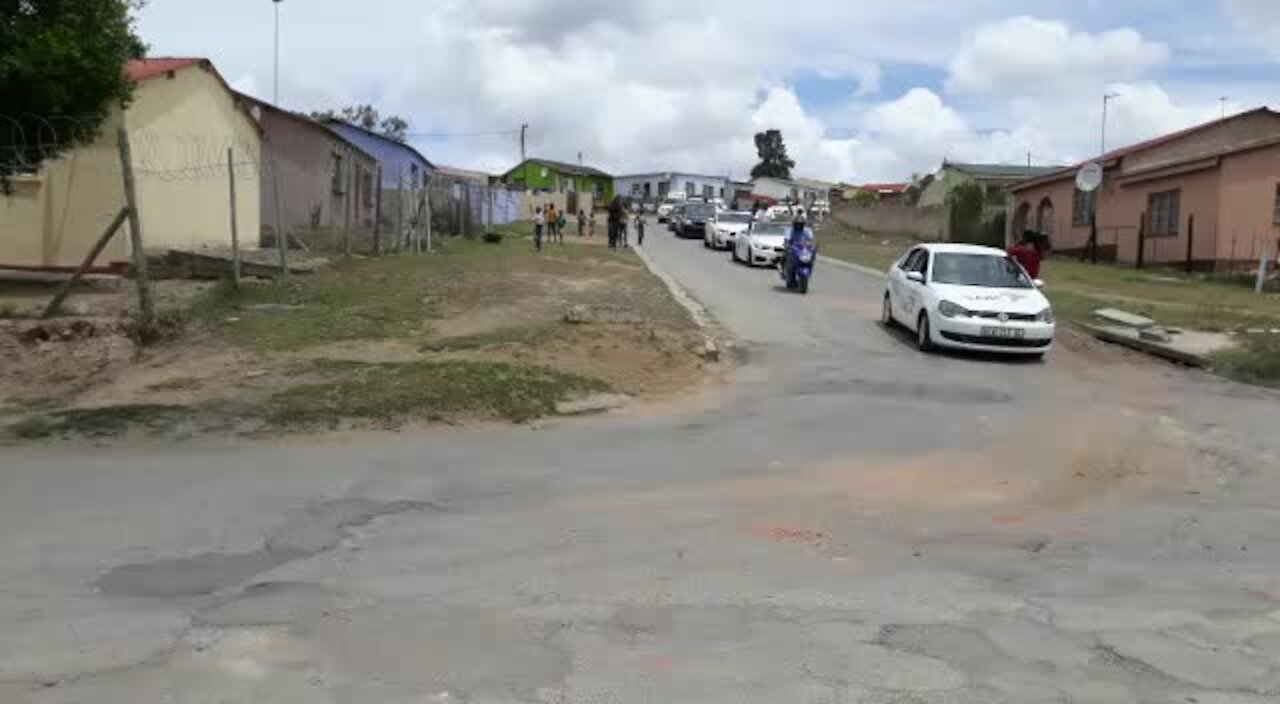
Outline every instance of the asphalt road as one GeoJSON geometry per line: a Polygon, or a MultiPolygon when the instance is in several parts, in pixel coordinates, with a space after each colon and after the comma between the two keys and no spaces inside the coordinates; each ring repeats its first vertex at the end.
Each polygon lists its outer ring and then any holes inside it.
{"type": "Polygon", "coordinates": [[[0,703],[196,702],[926,702],[1182,702],[1250,704],[1280,697],[1280,445],[1276,396],[1072,341],[1041,363],[916,353],[908,338],[875,324],[882,284],[868,275],[820,264],[809,297],[786,294],[770,270],[750,270],[652,226],[645,251],[694,295],[739,342],[743,363],[727,384],[674,404],[633,408],[607,417],[539,425],[300,441],[282,445],[0,449],[0,703]]]}

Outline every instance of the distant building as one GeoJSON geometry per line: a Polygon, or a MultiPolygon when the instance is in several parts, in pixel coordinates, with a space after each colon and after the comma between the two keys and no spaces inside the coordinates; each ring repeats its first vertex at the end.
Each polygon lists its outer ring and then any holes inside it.
{"type": "Polygon", "coordinates": [[[1015,183],[1055,171],[1057,167],[966,163],[944,162],[934,174],[924,177],[921,183],[921,193],[917,206],[923,208],[946,205],[948,197],[957,186],[963,183],[976,183],[983,187],[987,194],[990,202],[997,202],[999,194],[1015,183]]]}
{"type": "MultiPolygon", "coordinates": [[[[372,155],[319,122],[241,93],[237,96],[245,103],[263,130],[264,148],[263,163],[279,173],[280,224],[288,231],[312,227],[341,227],[347,224],[360,227],[371,225],[374,205],[373,184],[377,161],[372,155]]],[[[277,223],[276,214],[275,184],[271,178],[259,179],[262,229],[274,231],[277,223]]]]}
{"type": "Polygon", "coordinates": [[[442,178],[456,182],[466,182],[481,185],[489,185],[491,181],[494,177],[485,172],[458,168],[442,165],[436,165],[435,174],[442,178]]]}
{"type": "Polygon", "coordinates": [[[800,178],[789,180],[766,177],[760,177],[752,180],[752,195],[781,202],[786,201],[793,203],[810,203],[829,200],[831,191],[835,184],[827,182],[800,178]]]}
{"type": "Polygon", "coordinates": [[[868,192],[875,195],[877,202],[897,202],[903,199],[912,184],[906,183],[870,183],[861,185],[839,184],[835,190],[839,193],[841,200],[854,200],[859,192],[868,192]]]}
{"type": "MultiPolygon", "coordinates": [[[[130,136],[139,214],[147,250],[231,244],[231,226],[227,161],[229,148],[237,164],[237,223],[239,235],[247,244],[256,240],[260,219],[260,195],[257,183],[262,131],[242,100],[234,94],[210,61],[200,58],[154,58],[130,61],[123,69],[137,85],[127,109],[111,108],[96,140],[43,163],[30,173],[10,176],[7,193],[0,193],[0,268],[66,270],[78,266],[125,204],[117,131],[123,127],[130,136]]],[[[99,269],[127,265],[131,256],[126,226],[96,259],[99,269]]]]}
{"type": "Polygon", "coordinates": [[[665,200],[673,193],[681,194],[686,198],[700,198],[706,200],[721,198],[727,202],[732,198],[726,177],[701,175],[678,172],[659,172],[654,173],[619,176],[614,178],[615,189],[618,194],[644,202],[657,202],[665,200]]]}
{"type": "Polygon", "coordinates": [[[614,194],[613,176],[598,169],[545,159],[533,158],[523,162],[502,175],[502,180],[507,183],[520,186],[529,191],[555,193],[588,193],[598,200],[610,201],[614,194]]]}
{"type": "Polygon", "coordinates": [[[1100,256],[1128,263],[1189,263],[1201,269],[1253,265],[1263,252],[1273,254],[1280,245],[1280,113],[1263,107],[1108,152],[1097,160],[1104,169],[1103,185],[1097,192],[1083,193],[1074,188],[1078,166],[1057,169],[1011,186],[1014,207],[1009,236],[1030,229],[1048,235],[1058,251],[1080,251],[1088,247],[1092,220],[1096,215],[1100,256]]]}
{"type": "Polygon", "coordinates": [[[425,188],[435,168],[431,162],[411,145],[397,141],[386,136],[335,118],[321,120],[326,127],[373,156],[381,170],[381,195],[380,212],[384,226],[410,221],[419,205],[420,191],[425,188]]]}

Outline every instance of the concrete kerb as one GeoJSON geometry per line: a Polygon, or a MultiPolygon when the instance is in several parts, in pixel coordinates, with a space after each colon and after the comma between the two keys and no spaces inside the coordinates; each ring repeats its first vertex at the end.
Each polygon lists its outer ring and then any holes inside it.
{"type": "Polygon", "coordinates": [[[663,282],[675,300],[687,311],[697,327],[701,330],[704,336],[703,356],[714,362],[719,358],[719,347],[711,318],[704,307],[697,301],[648,255],[643,248],[637,246],[632,249],[653,275],[663,282]]]}

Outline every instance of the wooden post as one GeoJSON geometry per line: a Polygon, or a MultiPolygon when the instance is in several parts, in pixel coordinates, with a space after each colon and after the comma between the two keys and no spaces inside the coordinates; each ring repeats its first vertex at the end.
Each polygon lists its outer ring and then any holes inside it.
{"type": "Polygon", "coordinates": [[[42,314],[43,319],[49,318],[56,314],[74,286],[91,266],[111,239],[122,225],[129,214],[129,210],[126,206],[119,212],[71,277],[65,282],[61,286],[42,314]]]}
{"type": "Polygon", "coordinates": [[[283,227],[283,218],[281,210],[280,185],[280,178],[278,162],[273,156],[271,163],[272,167],[273,196],[275,215],[276,243],[279,250],[279,262],[282,277],[288,277],[288,262],[287,258],[288,244],[288,236],[283,227]]]}
{"type": "Polygon", "coordinates": [[[488,185],[484,187],[487,195],[488,207],[488,218],[485,230],[487,234],[491,232],[494,219],[494,193],[492,187],[488,185]]]}
{"type": "Polygon", "coordinates": [[[430,189],[427,189],[424,195],[426,224],[426,235],[427,239],[426,246],[428,252],[432,251],[432,221],[433,217],[431,208],[430,195],[430,189]]]}
{"type": "Polygon", "coordinates": [[[1262,294],[1264,289],[1268,267],[1268,253],[1264,250],[1260,257],[1256,280],[1255,289],[1255,294],[1262,294]]]}
{"type": "Polygon", "coordinates": [[[233,156],[233,148],[228,147],[227,157],[229,180],[229,193],[232,254],[232,276],[233,286],[239,288],[241,280],[241,265],[238,235],[237,201],[236,194],[235,172],[233,156]]]}
{"type": "Polygon", "coordinates": [[[401,251],[404,238],[404,179],[403,165],[400,165],[398,172],[396,199],[396,228],[394,240],[394,251],[398,253],[401,251]]]}
{"type": "Polygon", "coordinates": [[[357,206],[359,201],[359,187],[357,179],[353,178],[354,160],[353,155],[348,154],[345,177],[346,183],[344,202],[343,247],[344,256],[348,258],[351,256],[351,238],[350,234],[352,215],[352,200],[354,196],[357,206]]]}
{"type": "Polygon", "coordinates": [[[375,256],[381,256],[382,252],[381,227],[381,203],[382,181],[382,168],[380,163],[376,170],[375,187],[374,226],[374,252],[375,256]]]}
{"type": "Polygon", "coordinates": [[[142,327],[148,328],[153,324],[155,315],[144,244],[136,193],[136,186],[132,164],[131,148],[127,131],[122,126],[118,131],[119,150],[130,229],[130,241],[133,272],[138,291],[142,327]]]}
{"type": "Polygon", "coordinates": [[[1192,273],[1193,269],[1193,253],[1194,231],[1195,220],[1194,215],[1189,215],[1187,227],[1187,244],[1185,268],[1186,273],[1192,273]]]}
{"type": "Polygon", "coordinates": [[[1146,212],[1140,215],[1140,220],[1137,238],[1136,269],[1141,269],[1144,267],[1145,251],[1145,238],[1146,212]]]}

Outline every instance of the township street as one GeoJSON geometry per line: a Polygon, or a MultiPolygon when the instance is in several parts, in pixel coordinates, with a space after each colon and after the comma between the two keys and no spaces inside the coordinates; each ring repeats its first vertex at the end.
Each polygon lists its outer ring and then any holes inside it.
{"type": "Polygon", "coordinates": [[[882,281],[864,273],[819,263],[808,297],[784,293],[773,271],[748,269],[651,223],[645,251],[708,309],[737,341],[744,360],[727,383],[679,403],[644,405],[595,419],[241,446],[2,449],[0,460],[0,702],[250,702],[1265,702],[1280,696],[1280,416],[1275,395],[1067,339],[1042,363],[917,353],[909,337],[877,324],[882,281]]]}

